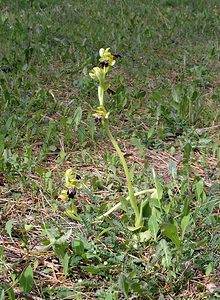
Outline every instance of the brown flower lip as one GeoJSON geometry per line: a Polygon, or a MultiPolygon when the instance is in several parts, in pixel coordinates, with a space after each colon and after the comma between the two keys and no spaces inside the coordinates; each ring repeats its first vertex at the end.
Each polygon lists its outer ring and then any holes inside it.
{"type": "Polygon", "coordinates": [[[99,63],[99,64],[101,68],[108,67],[109,64],[108,60],[105,60],[99,63]]]}
{"type": "Polygon", "coordinates": [[[69,198],[70,199],[74,199],[76,195],[76,190],[74,189],[69,189],[67,192],[67,194],[69,198]]]}

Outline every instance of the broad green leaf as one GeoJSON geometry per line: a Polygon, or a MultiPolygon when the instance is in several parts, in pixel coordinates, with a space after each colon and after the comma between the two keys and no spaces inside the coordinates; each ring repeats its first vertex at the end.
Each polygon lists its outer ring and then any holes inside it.
{"type": "Polygon", "coordinates": [[[148,132],[147,135],[148,140],[149,139],[153,136],[154,132],[154,127],[151,127],[148,132]]]}
{"type": "Polygon", "coordinates": [[[83,254],[84,254],[85,251],[83,243],[81,240],[73,240],[72,243],[72,247],[75,251],[76,254],[80,256],[83,254]]]}
{"type": "Polygon", "coordinates": [[[116,292],[110,292],[106,294],[104,300],[118,300],[118,298],[116,292]]]}
{"type": "Polygon", "coordinates": [[[156,241],[158,232],[159,231],[159,227],[156,216],[154,213],[149,219],[148,223],[149,229],[155,241],[156,241]]]}
{"type": "Polygon", "coordinates": [[[150,230],[146,230],[148,231],[140,232],[139,235],[140,242],[145,242],[151,239],[152,237],[151,231],[150,230]]]}
{"type": "Polygon", "coordinates": [[[170,239],[175,245],[177,248],[181,247],[181,243],[178,233],[177,226],[173,224],[166,224],[168,225],[163,225],[161,228],[163,235],[170,239]]]}
{"type": "Polygon", "coordinates": [[[126,297],[128,297],[129,287],[129,285],[127,279],[125,275],[121,274],[119,277],[118,283],[119,281],[119,287],[123,293],[124,293],[126,297]]]}
{"type": "Polygon", "coordinates": [[[187,143],[184,147],[184,161],[187,162],[189,161],[191,155],[192,149],[192,147],[190,143],[187,143]]]}
{"type": "Polygon", "coordinates": [[[177,176],[177,166],[176,162],[172,161],[170,161],[168,165],[168,167],[169,171],[173,178],[174,180],[177,176]]]}
{"type": "Polygon", "coordinates": [[[7,221],[5,227],[6,231],[12,240],[12,230],[14,222],[11,218],[10,220],[7,221]]]}
{"type": "Polygon", "coordinates": [[[209,263],[206,268],[205,273],[206,276],[208,276],[212,273],[213,269],[213,264],[211,263],[209,263]]]}
{"type": "Polygon", "coordinates": [[[79,130],[78,135],[80,143],[82,147],[86,147],[85,146],[87,142],[86,128],[84,128],[86,127],[82,124],[79,125],[79,130]]]}
{"type": "Polygon", "coordinates": [[[68,242],[67,241],[70,237],[72,233],[72,229],[70,229],[66,232],[68,233],[66,233],[56,240],[55,244],[60,245],[66,243],[64,242],[68,242]]]}
{"type": "Polygon", "coordinates": [[[47,229],[46,227],[45,231],[48,238],[50,242],[51,245],[52,243],[52,246],[55,242],[56,241],[55,234],[54,230],[51,229],[47,229]]]}
{"type": "Polygon", "coordinates": [[[33,225],[31,224],[25,224],[24,227],[25,231],[31,231],[29,230],[33,229],[33,225]]]}
{"type": "Polygon", "coordinates": [[[88,123],[89,127],[89,131],[91,139],[94,140],[94,136],[96,128],[94,120],[94,118],[89,118],[88,123]]]}
{"type": "Polygon", "coordinates": [[[83,266],[82,268],[83,270],[92,274],[95,275],[100,273],[104,270],[110,267],[108,266],[109,267],[105,266],[106,267],[102,266],[83,266]]]}
{"type": "Polygon", "coordinates": [[[144,203],[146,205],[143,205],[142,212],[142,217],[147,218],[149,218],[150,217],[152,213],[152,209],[149,202],[148,200],[146,204],[144,203]]]}
{"type": "Polygon", "coordinates": [[[171,91],[173,100],[178,103],[179,101],[179,91],[175,89],[171,89],[173,90],[171,91]]]}
{"type": "Polygon", "coordinates": [[[165,239],[163,239],[160,241],[160,245],[162,250],[164,254],[164,256],[162,260],[163,266],[167,268],[168,267],[170,267],[171,263],[171,257],[169,248],[167,243],[165,239]]]}
{"type": "Polygon", "coordinates": [[[206,196],[205,192],[204,191],[204,183],[201,179],[198,183],[197,181],[196,187],[196,191],[197,199],[202,202],[205,200],[206,196]]]}
{"type": "Polygon", "coordinates": [[[182,229],[181,239],[183,240],[186,230],[187,227],[190,223],[190,216],[188,213],[188,215],[183,217],[181,221],[181,231],[182,229]]]}
{"type": "Polygon", "coordinates": [[[2,261],[4,254],[4,247],[0,245],[0,258],[2,261]]]}
{"type": "Polygon", "coordinates": [[[15,300],[16,298],[15,299],[15,294],[13,288],[8,284],[4,284],[4,287],[8,295],[8,298],[11,300],[15,300]]]}
{"type": "Polygon", "coordinates": [[[204,189],[204,183],[201,179],[198,183],[197,181],[196,187],[196,191],[198,199],[200,198],[200,196],[202,193],[204,189]]]}
{"type": "Polygon", "coordinates": [[[6,290],[2,289],[0,291],[0,300],[5,300],[5,291],[6,290]]]}
{"type": "Polygon", "coordinates": [[[78,127],[78,126],[80,123],[82,116],[82,109],[79,105],[79,108],[78,106],[74,113],[74,117],[73,115],[75,126],[75,131],[78,127]]]}
{"type": "Polygon", "coordinates": [[[184,205],[183,210],[181,215],[182,217],[188,215],[190,211],[190,204],[194,196],[194,195],[192,196],[187,196],[184,200],[184,205]]]}
{"type": "Polygon", "coordinates": [[[21,288],[23,292],[29,293],[32,289],[34,282],[33,275],[33,271],[30,265],[22,272],[20,279],[19,280],[20,288],[21,288]]]}
{"type": "Polygon", "coordinates": [[[68,274],[68,270],[70,257],[67,252],[66,254],[65,252],[65,254],[62,260],[63,267],[63,271],[65,276],[68,274]]]}

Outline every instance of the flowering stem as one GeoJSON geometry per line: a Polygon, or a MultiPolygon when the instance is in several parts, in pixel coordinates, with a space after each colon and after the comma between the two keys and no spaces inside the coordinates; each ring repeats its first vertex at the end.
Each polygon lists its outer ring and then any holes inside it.
{"type": "Polygon", "coordinates": [[[108,121],[107,119],[103,119],[103,124],[106,132],[118,155],[121,161],[125,174],[127,182],[129,198],[132,209],[133,208],[135,215],[135,227],[139,227],[142,226],[142,222],[139,209],[138,206],[136,197],[134,193],[134,192],[130,175],[128,167],[123,154],[117,142],[111,133],[111,132],[108,125],[108,121]]]}
{"type": "Polygon", "coordinates": [[[100,104],[100,106],[103,106],[104,104],[104,89],[100,86],[98,86],[98,97],[100,104]]]}

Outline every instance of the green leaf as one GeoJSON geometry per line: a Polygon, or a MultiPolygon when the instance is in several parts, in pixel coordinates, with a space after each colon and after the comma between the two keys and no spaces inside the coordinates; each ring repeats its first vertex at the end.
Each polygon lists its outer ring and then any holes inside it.
{"type": "Polygon", "coordinates": [[[129,285],[127,279],[125,275],[121,274],[119,277],[119,280],[118,281],[120,290],[125,294],[125,297],[128,297],[129,287],[129,285]]]}
{"type": "Polygon", "coordinates": [[[15,300],[15,295],[12,287],[8,284],[4,284],[4,287],[7,293],[10,300],[15,300]]]}
{"type": "Polygon", "coordinates": [[[79,105],[79,108],[78,106],[74,113],[74,117],[73,115],[75,126],[75,130],[77,129],[80,123],[82,116],[82,109],[79,105]]]}
{"type": "Polygon", "coordinates": [[[67,241],[70,237],[72,233],[72,229],[70,229],[66,232],[68,233],[66,233],[59,238],[55,241],[55,244],[60,245],[64,244],[66,241],[67,243],[67,241]]]}
{"type": "Polygon", "coordinates": [[[6,231],[12,240],[12,230],[14,221],[11,219],[9,220],[8,220],[5,226],[6,231]]]}
{"type": "Polygon", "coordinates": [[[5,300],[5,291],[6,290],[2,289],[0,291],[0,300],[5,300]]]}
{"type": "Polygon", "coordinates": [[[34,282],[33,275],[33,271],[30,265],[22,272],[22,273],[19,280],[20,288],[21,288],[23,292],[29,293],[32,289],[34,282]]]}
{"type": "Polygon", "coordinates": [[[177,227],[176,225],[172,224],[166,224],[168,225],[163,225],[161,228],[161,230],[164,236],[165,236],[171,240],[175,245],[178,248],[182,247],[181,246],[181,242],[179,238],[177,227]]]}
{"type": "Polygon", "coordinates": [[[140,242],[145,242],[151,239],[152,237],[151,231],[149,230],[142,232],[139,233],[140,242]]]}
{"type": "Polygon", "coordinates": [[[33,229],[33,225],[31,224],[25,224],[24,227],[25,231],[31,231],[29,230],[33,229]]]}
{"type": "Polygon", "coordinates": [[[187,196],[184,200],[184,205],[183,210],[181,214],[182,217],[188,215],[190,211],[190,204],[194,197],[194,195],[190,196],[187,196]]]}
{"type": "Polygon", "coordinates": [[[88,121],[89,129],[90,136],[92,140],[94,140],[94,136],[96,128],[94,120],[94,118],[90,118],[88,121]]]}
{"type": "Polygon", "coordinates": [[[65,277],[68,273],[68,270],[70,257],[67,252],[66,254],[65,252],[65,254],[62,260],[63,270],[65,277]]]}
{"type": "Polygon", "coordinates": [[[177,176],[177,166],[176,162],[172,161],[170,161],[168,165],[168,167],[169,171],[173,178],[174,180],[177,176]]]}
{"type": "Polygon", "coordinates": [[[147,135],[148,140],[149,139],[153,136],[154,132],[154,127],[151,127],[148,132],[147,135]]]}
{"type": "Polygon", "coordinates": [[[72,243],[72,247],[75,251],[76,254],[80,256],[83,254],[84,254],[85,251],[83,243],[81,240],[73,240],[72,243]]]}
{"type": "Polygon", "coordinates": [[[148,223],[149,229],[155,241],[157,240],[157,236],[159,229],[159,227],[156,216],[154,213],[149,219],[148,223]]]}
{"type": "Polygon", "coordinates": [[[157,199],[159,201],[162,199],[163,191],[162,187],[158,179],[154,170],[153,168],[153,177],[156,189],[156,190],[151,196],[152,199],[157,199]]]}
{"type": "Polygon", "coordinates": [[[201,179],[198,183],[197,181],[196,188],[196,192],[197,198],[198,200],[203,202],[204,201],[206,196],[204,190],[204,183],[201,179]]]}
{"type": "Polygon", "coordinates": [[[171,257],[169,248],[167,243],[165,239],[162,239],[160,242],[160,246],[164,254],[164,256],[162,260],[162,262],[163,266],[167,268],[168,267],[170,267],[171,263],[171,257]]]}
{"type": "Polygon", "coordinates": [[[85,271],[88,272],[94,275],[96,275],[100,273],[104,270],[110,267],[108,266],[109,267],[105,266],[82,266],[84,267],[80,267],[85,271]]]}
{"type": "Polygon", "coordinates": [[[143,206],[142,211],[142,217],[147,218],[149,218],[151,216],[152,212],[152,208],[150,206],[149,201],[143,206]]]}
{"type": "Polygon", "coordinates": [[[104,300],[118,300],[118,298],[116,292],[110,292],[106,294],[104,300]]]}
{"type": "Polygon", "coordinates": [[[205,273],[206,276],[208,276],[212,273],[213,269],[213,264],[211,263],[209,263],[206,268],[205,273]]]}
{"type": "Polygon", "coordinates": [[[192,148],[191,144],[189,143],[187,143],[184,147],[184,160],[185,162],[189,162],[190,156],[191,156],[192,148]]]}
{"type": "Polygon", "coordinates": [[[190,223],[190,216],[189,214],[185,216],[184,216],[181,221],[181,231],[182,229],[181,239],[183,240],[186,230],[187,227],[190,223]]]}
{"type": "Polygon", "coordinates": [[[80,143],[81,146],[84,147],[85,147],[85,146],[87,142],[86,128],[85,127],[83,124],[80,124],[79,129],[78,135],[80,143]]]}

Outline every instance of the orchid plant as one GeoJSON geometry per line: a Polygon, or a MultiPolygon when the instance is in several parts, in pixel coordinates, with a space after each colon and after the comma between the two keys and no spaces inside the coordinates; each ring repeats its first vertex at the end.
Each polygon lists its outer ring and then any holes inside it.
{"type": "MultiPolygon", "coordinates": [[[[143,210],[147,203],[151,200],[153,208],[151,218],[148,222],[149,228],[153,218],[153,220],[157,227],[157,213],[155,207],[160,207],[160,201],[162,197],[162,189],[153,170],[153,177],[155,185],[155,188],[142,190],[143,191],[134,192],[134,187],[131,178],[131,173],[126,162],[124,155],[120,148],[118,143],[112,134],[109,125],[109,118],[110,112],[107,111],[104,100],[105,92],[109,89],[110,85],[107,79],[107,75],[111,67],[115,65],[115,56],[110,52],[110,48],[105,49],[101,48],[99,51],[100,58],[99,59],[99,65],[92,70],[89,74],[91,78],[98,81],[98,98],[99,104],[96,109],[94,116],[103,126],[108,137],[116,151],[122,164],[126,179],[128,194],[126,198],[125,205],[130,205],[133,210],[135,219],[134,226],[129,226],[128,228],[133,231],[144,228],[144,221],[143,210]],[[142,201],[138,201],[137,196],[149,194],[142,201]]],[[[65,183],[64,185],[66,189],[62,191],[59,197],[62,201],[70,200],[70,204],[67,206],[66,213],[69,217],[77,221],[80,221],[80,217],[77,212],[77,208],[74,202],[77,189],[88,188],[79,180],[78,180],[72,169],[68,169],[65,174],[65,183]]],[[[111,213],[120,208],[122,202],[119,202],[98,218],[100,220],[111,214],[111,213]]],[[[150,234],[155,233],[154,227],[150,234]]]]}
{"type": "MultiPolygon", "coordinates": [[[[93,69],[89,74],[91,78],[98,81],[98,96],[99,104],[94,115],[99,121],[100,119],[108,137],[115,149],[119,157],[125,173],[128,191],[128,196],[126,199],[130,202],[130,206],[132,207],[135,217],[135,222],[134,226],[128,228],[132,230],[136,230],[142,227],[144,223],[143,218],[143,208],[148,203],[148,199],[138,202],[137,196],[149,193],[151,193],[151,198],[156,198],[160,197],[157,188],[152,189],[148,189],[135,193],[131,178],[129,169],[124,156],[116,140],[112,134],[109,127],[109,112],[106,110],[104,98],[105,92],[109,89],[110,85],[107,79],[107,75],[111,67],[115,65],[115,56],[110,52],[110,48],[105,49],[102,47],[99,51],[100,58],[99,59],[99,66],[93,68],[93,69]]],[[[121,203],[118,203],[107,212],[100,217],[100,219],[108,215],[121,206],[121,203]]]]}

